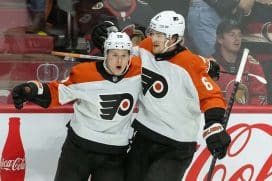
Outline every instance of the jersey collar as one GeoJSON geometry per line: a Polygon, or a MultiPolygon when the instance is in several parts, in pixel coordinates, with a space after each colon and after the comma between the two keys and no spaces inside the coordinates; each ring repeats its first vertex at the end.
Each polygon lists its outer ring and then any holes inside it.
{"type": "Polygon", "coordinates": [[[102,76],[104,79],[114,83],[116,83],[122,80],[128,71],[124,74],[119,76],[109,74],[105,69],[103,65],[103,63],[101,60],[100,62],[96,62],[96,67],[98,71],[102,76]]]}

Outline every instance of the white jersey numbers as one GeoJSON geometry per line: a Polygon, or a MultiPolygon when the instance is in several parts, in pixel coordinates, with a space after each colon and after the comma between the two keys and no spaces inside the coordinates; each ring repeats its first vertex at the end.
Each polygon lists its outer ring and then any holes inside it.
{"type": "Polygon", "coordinates": [[[213,90],[213,86],[211,82],[210,83],[206,77],[202,77],[201,80],[204,85],[206,88],[206,89],[210,91],[211,90],[213,90]]]}

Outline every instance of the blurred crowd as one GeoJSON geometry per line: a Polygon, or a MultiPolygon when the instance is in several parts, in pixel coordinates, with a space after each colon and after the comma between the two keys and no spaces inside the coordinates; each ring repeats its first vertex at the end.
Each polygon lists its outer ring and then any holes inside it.
{"type": "Polygon", "coordinates": [[[231,92],[244,48],[248,48],[250,51],[242,82],[235,97],[236,104],[247,105],[261,105],[272,104],[272,0],[181,0],[169,0],[167,1],[161,0],[53,0],[28,0],[28,9],[32,22],[31,26],[27,27],[25,32],[29,34],[45,34],[54,37],[54,49],[60,51],[73,52],[92,55],[99,55],[99,50],[97,50],[93,44],[91,34],[94,27],[98,24],[105,21],[113,22],[129,35],[135,47],[146,35],[146,30],[149,24],[149,19],[162,10],[173,10],[181,14],[185,17],[186,21],[185,46],[194,52],[204,57],[209,57],[211,61],[217,62],[220,66],[219,78],[217,81],[227,99],[231,92]]]}

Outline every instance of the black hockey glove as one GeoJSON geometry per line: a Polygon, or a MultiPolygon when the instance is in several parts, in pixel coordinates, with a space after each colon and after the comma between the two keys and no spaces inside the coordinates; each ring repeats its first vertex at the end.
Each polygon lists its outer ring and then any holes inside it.
{"type": "Polygon", "coordinates": [[[18,85],[17,86],[13,88],[12,93],[13,102],[16,109],[20,109],[19,110],[23,108],[23,103],[34,98],[37,94],[38,93],[38,89],[36,85],[34,83],[30,82],[31,83],[25,83],[18,85]]]}
{"type": "Polygon", "coordinates": [[[225,130],[222,125],[222,121],[225,113],[225,109],[217,107],[216,107],[208,109],[204,112],[205,118],[205,124],[203,133],[203,137],[206,141],[207,147],[211,154],[219,159],[221,159],[226,155],[227,149],[231,141],[231,138],[225,130]]]}
{"type": "Polygon", "coordinates": [[[225,157],[227,150],[228,147],[231,141],[231,137],[229,135],[220,123],[214,123],[206,128],[203,132],[203,137],[206,141],[206,142],[208,149],[212,155],[219,159],[221,159],[225,157]]]}
{"type": "Polygon", "coordinates": [[[219,81],[220,75],[220,68],[219,64],[215,61],[213,60],[208,60],[210,61],[209,66],[208,75],[209,73],[209,75],[212,79],[217,81],[218,79],[219,81]]]}
{"type": "Polygon", "coordinates": [[[118,30],[117,26],[112,22],[110,21],[103,21],[105,22],[101,23],[94,27],[94,28],[91,34],[92,40],[95,47],[101,50],[103,50],[104,43],[107,38],[109,33],[113,32],[117,32],[118,30]]]}

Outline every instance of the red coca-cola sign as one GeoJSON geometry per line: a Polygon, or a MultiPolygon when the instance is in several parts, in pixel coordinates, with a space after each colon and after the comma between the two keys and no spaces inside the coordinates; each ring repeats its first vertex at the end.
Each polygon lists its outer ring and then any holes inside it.
{"type": "MultiPolygon", "coordinates": [[[[265,181],[272,180],[272,154],[271,149],[265,149],[261,147],[256,147],[256,145],[271,143],[272,131],[272,126],[268,124],[260,123],[253,124],[241,123],[242,124],[237,124],[228,128],[228,133],[232,136],[232,141],[228,149],[227,156],[222,160],[217,161],[216,165],[214,169],[212,180],[216,181],[219,180],[238,181],[236,180],[261,181],[265,181]]],[[[205,145],[204,147],[199,145],[197,153],[195,158],[184,179],[185,180],[207,180],[207,175],[211,161],[211,156],[205,145]]]]}
{"type": "Polygon", "coordinates": [[[1,181],[24,181],[25,175],[26,164],[25,161],[25,153],[20,133],[20,118],[18,117],[10,117],[9,120],[9,130],[3,150],[0,165],[0,175],[1,181]]]}
{"type": "Polygon", "coordinates": [[[14,160],[4,160],[2,157],[0,164],[0,168],[3,170],[10,171],[14,171],[25,170],[26,166],[25,163],[25,159],[23,158],[17,158],[14,160]]]}

